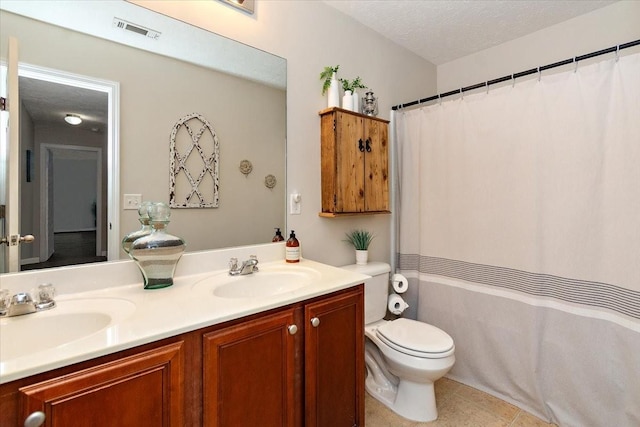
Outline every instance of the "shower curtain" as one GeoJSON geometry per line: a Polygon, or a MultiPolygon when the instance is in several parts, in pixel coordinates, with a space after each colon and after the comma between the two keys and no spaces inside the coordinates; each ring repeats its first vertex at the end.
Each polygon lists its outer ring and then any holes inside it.
{"type": "Polygon", "coordinates": [[[634,54],[536,78],[395,115],[398,181],[398,217],[397,271],[407,276],[416,292],[412,297],[417,303],[416,319],[439,326],[453,337],[456,347],[456,363],[448,376],[513,403],[538,416],[564,426],[640,426],[640,54],[634,54]]]}

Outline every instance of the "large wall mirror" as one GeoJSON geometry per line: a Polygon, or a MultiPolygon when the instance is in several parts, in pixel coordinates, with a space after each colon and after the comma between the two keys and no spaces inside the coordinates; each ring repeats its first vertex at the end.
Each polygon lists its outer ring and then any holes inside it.
{"type": "MultiPolygon", "coordinates": [[[[0,43],[4,62],[8,37],[17,37],[19,46],[21,107],[20,112],[20,233],[36,235],[36,243],[20,248],[22,270],[56,266],[55,259],[67,244],[77,252],[82,245],[91,252],[89,261],[126,258],[119,245],[125,234],[140,228],[137,211],[126,209],[125,194],[141,194],[143,200],[169,202],[169,146],[172,127],[183,117],[196,112],[207,119],[215,131],[220,145],[218,208],[173,209],[168,231],[185,239],[188,251],[192,251],[270,242],[276,227],[285,229],[286,60],[124,1],[87,2],[13,1],[0,2],[0,43]],[[85,121],[74,128],[63,121],[66,114],[78,114],[85,121]],[[251,162],[252,171],[246,175],[240,166],[245,159],[251,162]],[[276,177],[275,186],[265,185],[266,176],[276,177]]],[[[84,255],[76,262],[86,262],[84,255]]]]}

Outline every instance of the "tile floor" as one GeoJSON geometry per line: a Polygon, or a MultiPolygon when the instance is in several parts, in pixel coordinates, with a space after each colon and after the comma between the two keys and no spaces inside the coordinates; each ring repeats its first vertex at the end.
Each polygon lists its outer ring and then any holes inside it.
{"type": "Polygon", "coordinates": [[[438,419],[432,422],[421,423],[408,420],[399,416],[365,392],[365,427],[511,427],[539,427],[556,426],[545,422],[513,405],[488,394],[447,378],[441,378],[435,385],[438,419]]]}

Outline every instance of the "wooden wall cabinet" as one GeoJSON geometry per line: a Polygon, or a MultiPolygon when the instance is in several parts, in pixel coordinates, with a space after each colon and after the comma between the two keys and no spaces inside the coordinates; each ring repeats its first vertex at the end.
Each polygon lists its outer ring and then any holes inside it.
{"type": "Polygon", "coordinates": [[[344,215],[389,213],[388,121],[334,107],[320,111],[321,123],[322,211],[319,216],[332,217],[344,215]]]}
{"type": "Polygon", "coordinates": [[[101,427],[156,426],[168,427],[189,426],[246,426],[345,427],[364,426],[364,307],[363,284],[356,287],[188,333],[52,371],[0,385],[0,426],[22,426],[26,417],[36,411],[43,411],[47,416],[44,426],[65,426],[88,425],[101,427]]]}

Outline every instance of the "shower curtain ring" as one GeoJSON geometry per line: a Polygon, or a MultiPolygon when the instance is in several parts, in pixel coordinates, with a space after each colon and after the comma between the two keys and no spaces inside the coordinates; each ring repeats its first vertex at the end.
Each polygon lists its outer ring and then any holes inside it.
{"type": "Polygon", "coordinates": [[[615,61],[618,62],[619,60],[619,53],[620,45],[618,45],[616,46],[615,61]]]}
{"type": "Polygon", "coordinates": [[[511,75],[512,83],[512,88],[516,87],[515,86],[515,81],[514,74],[511,75]]]}
{"type": "Polygon", "coordinates": [[[538,78],[538,82],[542,81],[541,80],[541,74],[540,67],[537,67],[538,78]]]}
{"type": "Polygon", "coordinates": [[[578,65],[578,60],[577,62],[576,57],[574,57],[574,62],[575,66],[574,69],[574,73],[578,72],[577,71],[578,65]]]}

